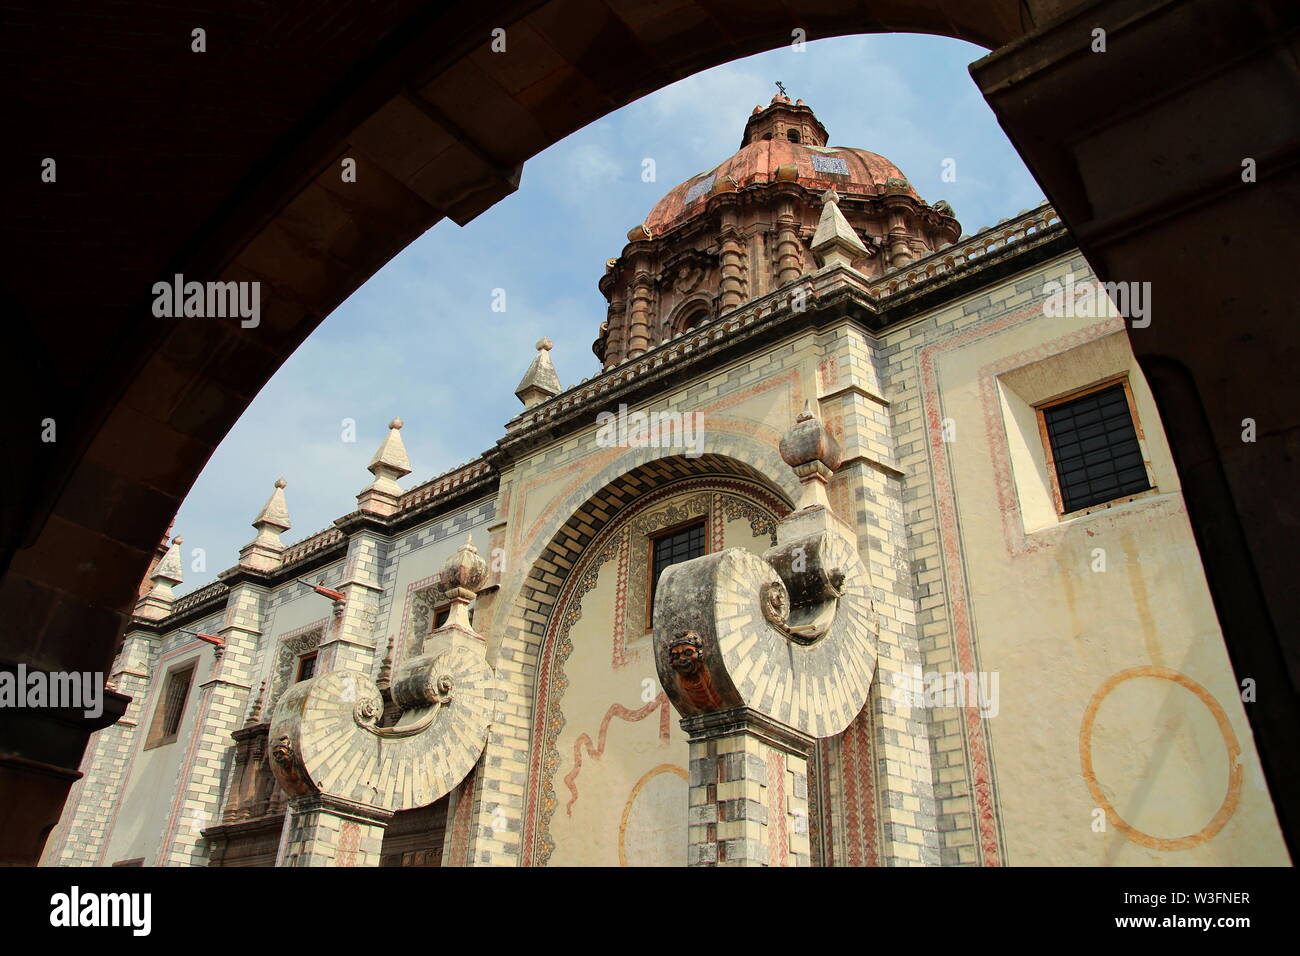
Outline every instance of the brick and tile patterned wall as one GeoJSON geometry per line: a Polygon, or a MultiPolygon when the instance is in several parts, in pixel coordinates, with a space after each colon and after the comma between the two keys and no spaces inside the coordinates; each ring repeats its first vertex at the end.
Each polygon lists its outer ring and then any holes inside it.
{"type": "Polygon", "coordinates": [[[805,755],[774,746],[752,734],[742,733],[690,741],[690,790],[688,815],[688,866],[744,866],[805,867],[811,865],[811,847],[808,823],[808,762],[805,755]]]}
{"type": "Polygon", "coordinates": [[[278,865],[290,867],[379,867],[381,859],[384,833],[391,814],[378,813],[367,807],[346,805],[338,801],[313,796],[292,799],[289,804],[287,828],[278,865]]]}
{"type": "Polygon", "coordinates": [[[127,632],[109,679],[119,692],[132,697],[127,710],[118,722],[92,735],[80,768],[84,776],[74,784],[59,824],[47,842],[41,865],[66,866],[95,866],[101,864],[119,796],[127,784],[132,755],[137,745],[151,685],[159,644],[157,636],[139,632],[127,632]]]}
{"type": "Polygon", "coordinates": [[[220,822],[221,803],[226,789],[226,772],[232,767],[234,743],[230,734],[244,723],[251,701],[255,662],[260,641],[266,589],[245,582],[231,589],[224,620],[218,634],[225,644],[212,652],[219,658],[207,679],[198,686],[195,731],[186,743],[187,751],[178,775],[176,793],[159,852],[157,865],[206,865],[208,848],[201,831],[220,822]]]}
{"type": "MultiPolygon", "coordinates": [[[[944,545],[955,546],[959,536],[959,518],[937,486],[936,457],[945,454],[943,402],[934,377],[927,377],[925,356],[944,343],[1041,301],[1046,280],[1069,271],[1090,276],[1086,263],[1076,253],[952,303],[888,332],[875,353],[883,393],[888,396],[896,467],[901,474],[901,505],[905,520],[905,552],[910,571],[908,584],[914,609],[910,648],[902,663],[925,672],[970,671],[979,670],[978,647],[959,562],[945,561],[944,545]]],[[[923,808],[930,808],[938,842],[938,860],[924,859],[946,865],[997,865],[1006,862],[995,785],[990,727],[970,708],[911,709],[894,705],[896,723],[910,727],[923,720],[928,741],[932,795],[916,794],[923,808]]]]}
{"type": "MultiPolygon", "coordinates": [[[[677,387],[648,407],[706,414],[706,456],[692,460],[670,450],[596,447],[592,427],[542,446],[501,475],[498,493],[390,539],[362,533],[349,542],[347,561],[329,570],[331,587],[351,586],[358,596],[337,640],[338,665],[375,673],[389,640],[407,626],[411,597],[397,582],[425,580],[437,571],[436,562],[412,578],[410,562],[425,562],[431,545],[450,549],[468,531],[485,534],[506,558],[478,606],[504,692],[484,759],[449,801],[446,864],[516,864],[529,861],[529,819],[536,811],[539,774],[529,761],[536,742],[536,696],[542,663],[538,651],[555,615],[562,585],[598,531],[630,503],[667,481],[702,474],[739,474],[774,482],[794,501],[797,484],[775,452],[780,435],[809,397],[844,448],[845,458],[829,489],[833,509],[857,531],[859,553],[870,570],[880,634],[877,678],[868,706],[846,733],[817,747],[812,777],[819,861],[836,865],[990,865],[1005,862],[989,726],[968,710],[911,708],[891,691],[900,676],[930,670],[978,669],[979,656],[960,558],[952,560],[959,520],[944,490],[943,407],[932,372],[933,356],[949,342],[1036,306],[1047,278],[1069,271],[1089,276],[1084,260],[1071,253],[874,335],[846,320],[770,343],[759,353],[707,372],[677,387]]],[[[87,757],[88,776],[76,795],[87,828],[103,827],[106,797],[120,792],[126,779],[111,776],[126,743],[109,741],[129,728],[125,722],[100,734],[87,757]]],[[[235,681],[211,718],[229,748],[228,723],[243,717],[235,681]]],[[[195,785],[184,804],[203,808],[216,748],[193,766],[195,785]]],[[[266,627],[293,597],[291,587],[280,587],[265,602],[266,627]]],[[[252,670],[263,675],[273,666],[274,641],[266,641],[252,670]]],[[[61,832],[55,855],[72,861],[78,852],[61,832]]],[[[198,862],[192,849],[178,851],[177,861],[198,862]]]]}

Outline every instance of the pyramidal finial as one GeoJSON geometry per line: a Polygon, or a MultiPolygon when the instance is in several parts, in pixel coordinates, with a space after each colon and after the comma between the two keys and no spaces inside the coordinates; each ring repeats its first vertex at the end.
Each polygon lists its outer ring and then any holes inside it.
{"type": "Polygon", "coordinates": [[[252,526],[261,532],[264,528],[274,532],[278,542],[278,533],[291,529],[284,492],[288,484],[282,476],[274,484],[274,490],[256,519],[252,522],[252,526]]]}
{"type": "Polygon", "coordinates": [[[853,261],[869,255],[867,248],[840,209],[838,194],[832,186],[822,194],[823,206],[817,228],[809,247],[823,262],[821,272],[839,266],[851,268],[853,261]]]}
{"type": "Polygon", "coordinates": [[[251,525],[258,531],[256,538],[241,549],[239,565],[253,570],[268,571],[278,568],[282,563],[284,547],[279,534],[291,528],[284,491],[287,483],[282,476],[275,481],[273,492],[251,525]]]}
{"type": "Polygon", "coordinates": [[[543,337],[536,345],[537,353],[515,391],[516,395],[526,407],[531,407],[559,393],[562,389],[560,381],[552,363],[549,353],[553,346],[549,338],[543,337]]]}
{"type": "Polygon", "coordinates": [[[391,515],[397,511],[403,491],[396,481],[412,471],[400,432],[404,425],[402,418],[394,417],[389,424],[389,431],[368,466],[368,470],[374,475],[374,479],[358,496],[358,510],[381,515],[391,515]]]}
{"type": "Polygon", "coordinates": [[[172,539],[171,544],[163,558],[158,563],[150,576],[152,587],[137,604],[134,612],[136,616],[152,620],[159,620],[169,615],[175,598],[173,591],[174,586],[182,583],[183,577],[181,551],[184,539],[178,536],[172,539]]]}
{"type": "Polygon", "coordinates": [[[390,420],[388,433],[367,468],[379,479],[382,472],[389,472],[388,478],[397,479],[410,473],[411,468],[400,433],[405,423],[399,417],[390,420]]]}
{"type": "Polygon", "coordinates": [[[183,574],[180,547],[184,542],[183,537],[178,536],[173,538],[167,553],[155,568],[152,579],[156,581],[161,580],[173,585],[183,582],[183,574]]]}

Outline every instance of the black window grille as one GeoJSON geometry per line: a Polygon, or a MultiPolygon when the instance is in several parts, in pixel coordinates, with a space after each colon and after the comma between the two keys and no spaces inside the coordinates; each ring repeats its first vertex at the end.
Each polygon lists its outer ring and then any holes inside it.
{"type": "Polygon", "coordinates": [[[705,522],[699,522],[654,539],[652,551],[651,585],[649,599],[652,612],[658,581],[661,573],[666,567],[705,555],[705,522]]]}
{"type": "Polygon", "coordinates": [[[193,668],[170,675],[164,698],[164,715],[162,734],[165,738],[175,737],[179,730],[193,675],[193,668]]]}
{"type": "Polygon", "coordinates": [[[1148,490],[1150,484],[1129,406],[1125,385],[1121,382],[1074,399],[1046,407],[1042,412],[1051,450],[1064,512],[1068,513],[1148,490]]]}

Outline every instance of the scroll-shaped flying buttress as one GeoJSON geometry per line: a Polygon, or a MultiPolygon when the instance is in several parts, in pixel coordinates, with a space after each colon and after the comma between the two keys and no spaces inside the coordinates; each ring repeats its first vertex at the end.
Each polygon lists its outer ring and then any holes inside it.
{"type": "Polygon", "coordinates": [[[737,547],[668,567],[659,580],[655,604],[654,646],[660,682],[683,717],[745,706],[820,739],[840,733],[858,716],[866,701],[875,668],[876,639],[867,572],[852,546],[833,530],[820,530],[778,545],[761,557],[737,547]]]}
{"type": "Polygon", "coordinates": [[[493,717],[496,675],[486,661],[484,641],[469,622],[468,607],[486,577],[486,565],[468,540],[444,565],[438,583],[451,604],[447,622],[424,640],[422,654],[401,663],[391,683],[393,699],[403,710],[393,727],[380,727],[385,700],[369,676],[346,670],[326,672],[292,686],[277,704],[269,733],[272,769],[290,797],[321,793],[392,811],[427,806],[443,796],[461,782],[482,755],[493,717]]]}
{"type": "Polygon", "coordinates": [[[485,747],[493,712],[494,675],[478,647],[456,642],[445,649],[404,662],[394,677],[394,694],[405,710],[394,727],[377,726],[384,707],[379,690],[367,676],[347,671],[327,672],[293,686],[281,697],[270,730],[272,767],[283,788],[292,796],[320,792],[395,811],[430,805],[460,783],[476,763],[485,747]]]}

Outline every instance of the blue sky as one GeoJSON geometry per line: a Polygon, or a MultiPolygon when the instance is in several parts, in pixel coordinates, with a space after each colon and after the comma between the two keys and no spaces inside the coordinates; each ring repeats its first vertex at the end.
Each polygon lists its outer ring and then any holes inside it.
{"type": "Polygon", "coordinates": [[[1042,195],[968,75],[967,66],[986,51],[947,37],[876,35],[809,41],[802,52],[784,48],[733,62],[668,86],[577,132],[526,163],[519,190],[464,228],[445,220],[406,248],[327,318],[266,385],[215,453],[176,516],[174,533],[185,537],[185,593],[208,582],[238,560],[238,549],[256,535],[250,524],[282,475],[293,528],[282,537],[292,544],[355,509],[355,495],[372,479],[366,468],[394,415],[404,419],[403,437],[414,471],[401,484],[407,489],[472,458],[493,445],[521,406],[513,393],[543,334],[555,342],[551,357],[566,388],[599,371],[591,346],[606,311],[597,287],[606,259],[619,255],[629,231],[671,187],[716,165],[738,149],[745,121],[755,105],[768,104],[780,79],[792,98],[803,98],[829,130],[831,145],[865,148],[893,160],[927,202],[947,199],[968,234],[1040,203],[1042,195]],[[492,312],[493,289],[506,290],[506,312],[492,312]],[[655,159],[656,182],[642,181],[643,159],[655,159]],[[956,160],[956,181],[941,181],[944,159],[956,160]],[[356,442],[343,441],[343,419],[356,420],[356,442]],[[194,570],[195,548],[203,549],[206,571],[194,570]]]}

